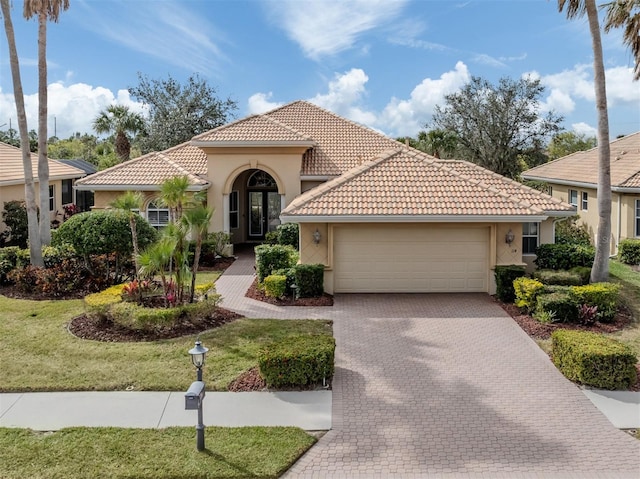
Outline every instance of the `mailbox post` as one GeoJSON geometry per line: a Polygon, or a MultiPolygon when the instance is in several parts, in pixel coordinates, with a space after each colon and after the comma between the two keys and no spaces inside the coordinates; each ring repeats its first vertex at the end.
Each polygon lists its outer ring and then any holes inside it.
{"type": "Polygon", "coordinates": [[[189,350],[193,364],[197,369],[197,380],[192,383],[185,395],[185,410],[198,410],[198,421],[196,426],[197,438],[197,450],[202,452],[205,448],[205,440],[204,433],[205,427],[203,423],[203,400],[205,396],[205,384],[202,380],[202,368],[204,364],[206,355],[208,348],[202,346],[201,342],[198,339],[195,343],[195,347],[189,350]]]}

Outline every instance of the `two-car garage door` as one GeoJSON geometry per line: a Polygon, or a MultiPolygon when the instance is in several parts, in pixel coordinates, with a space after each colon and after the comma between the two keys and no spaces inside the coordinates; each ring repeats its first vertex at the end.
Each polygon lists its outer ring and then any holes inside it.
{"type": "Polygon", "coordinates": [[[446,225],[412,224],[361,225],[346,224],[335,226],[333,230],[334,260],[334,289],[336,293],[360,292],[488,292],[489,227],[450,227],[446,225]]]}

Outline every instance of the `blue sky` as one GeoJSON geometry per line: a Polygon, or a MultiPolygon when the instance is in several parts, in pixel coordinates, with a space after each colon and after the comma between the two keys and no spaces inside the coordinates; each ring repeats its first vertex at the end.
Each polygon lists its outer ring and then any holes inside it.
{"type": "MultiPolygon", "coordinates": [[[[48,36],[50,137],[54,132],[54,115],[57,136],[64,139],[76,131],[91,133],[91,120],[110,103],[122,103],[140,111],[140,106],[125,91],[136,84],[138,71],[152,78],[163,78],[170,74],[181,82],[196,72],[208,80],[222,98],[230,97],[238,102],[237,117],[262,112],[287,102],[305,99],[392,136],[414,135],[430,121],[435,105],[443,105],[443,96],[456,91],[475,75],[495,83],[502,77],[536,76],[546,87],[541,109],[552,109],[564,117],[565,129],[593,135],[597,123],[593,93],[591,40],[586,19],[569,21],[558,11],[556,0],[444,0],[70,0],[70,9],[62,13],[58,24],[49,24],[48,36]]],[[[603,36],[612,136],[640,131],[640,83],[632,81],[633,60],[618,31],[603,36]]],[[[14,0],[13,19],[31,130],[37,128],[37,22],[22,19],[22,1],[14,0]]],[[[0,38],[0,126],[0,130],[17,125],[5,35],[0,38]]]]}

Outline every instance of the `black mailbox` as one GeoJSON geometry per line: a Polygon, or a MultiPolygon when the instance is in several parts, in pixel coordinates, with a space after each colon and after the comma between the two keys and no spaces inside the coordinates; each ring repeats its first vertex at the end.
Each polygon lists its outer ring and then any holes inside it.
{"type": "Polygon", "coordinates": [[[191,384],[188,390],[185,394],[185,410],[196,410],[200,407],[201,402],[205,396],[205,383],[202,381],[196,381],[191,384]]]}

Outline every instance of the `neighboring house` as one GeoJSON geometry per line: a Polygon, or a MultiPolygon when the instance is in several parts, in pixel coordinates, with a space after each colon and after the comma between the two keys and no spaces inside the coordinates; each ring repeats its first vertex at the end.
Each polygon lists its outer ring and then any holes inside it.
{"type": "MultiPolygon", "coordinates": [[[[75,197],[73,203],[82,211],[88,211],[94,206],[94,195],[92,191],[76,191],[74,188],[74,195],[75,197]]],[[[74,167],[83,171],[86,176],[97,172],[97,167],[93,164],[81,159],[58,159],[57,161],[66,165],[74,167]]]]}
{"type": "MultiPolygon", "coordinates": [[[[62,220],[63,205],[75,203],[73,186],[76,180],[87,175],[86,171],[49,158],[49,214],[51,220],[62,220]]],[[[25,181],[21,150],[13,146],[0,142],[0,210],[4,210],[4,203],[16,200],[25,201],[25,181]]],[[[38,178],[38,162],[37,153],[32,153],[31,160],[36,192],[36,201],[39,201],[38,178]]],[[[6,228],[0,217],[0,232],[6,228]]]]}
{"type": "Polygon", "coordinates": [[[553,221],[575,214],[573,206],[465,161],[439,160],[305,101],[297,101],[260,115],[253,115],[194,137],[192,141],[158,153],[148,154],[82,179],[76,188],[95,190],[96,207],[106,208],[111,200],[126,189],[144,191],[146,199],[143,213],[158,227],[169,219],[166,211],[156,202],[162,180],[177,175],[188,175],[192,191],[207,190],[207,202],[216,208],[210,230],[231,232],[234,243],[259,242],[282,221],[299,223],[301,262],[325,264],[325,288],[327,292],[495,292],[493,269],[496,264],[524,264],[539,243],[554,241],[553,221]]]}
{"type": "MultiPolygon", "coordinates": [[[[575,206],[581,222],[585,224],[594,242],[597,234],[599,218],[597,200],[598,164],[598,151],[597,147],[590,150],[577,152],[531,169],[521,174],[524,179],[548,182],[553,197],[569,203],[575,206]]],[[[612,194],[611,229],[611,254],[615,254],[619,243],[623,238],[640,238],[640,132],[638,132],[610,142],[610,158],[612,194]]]]}

